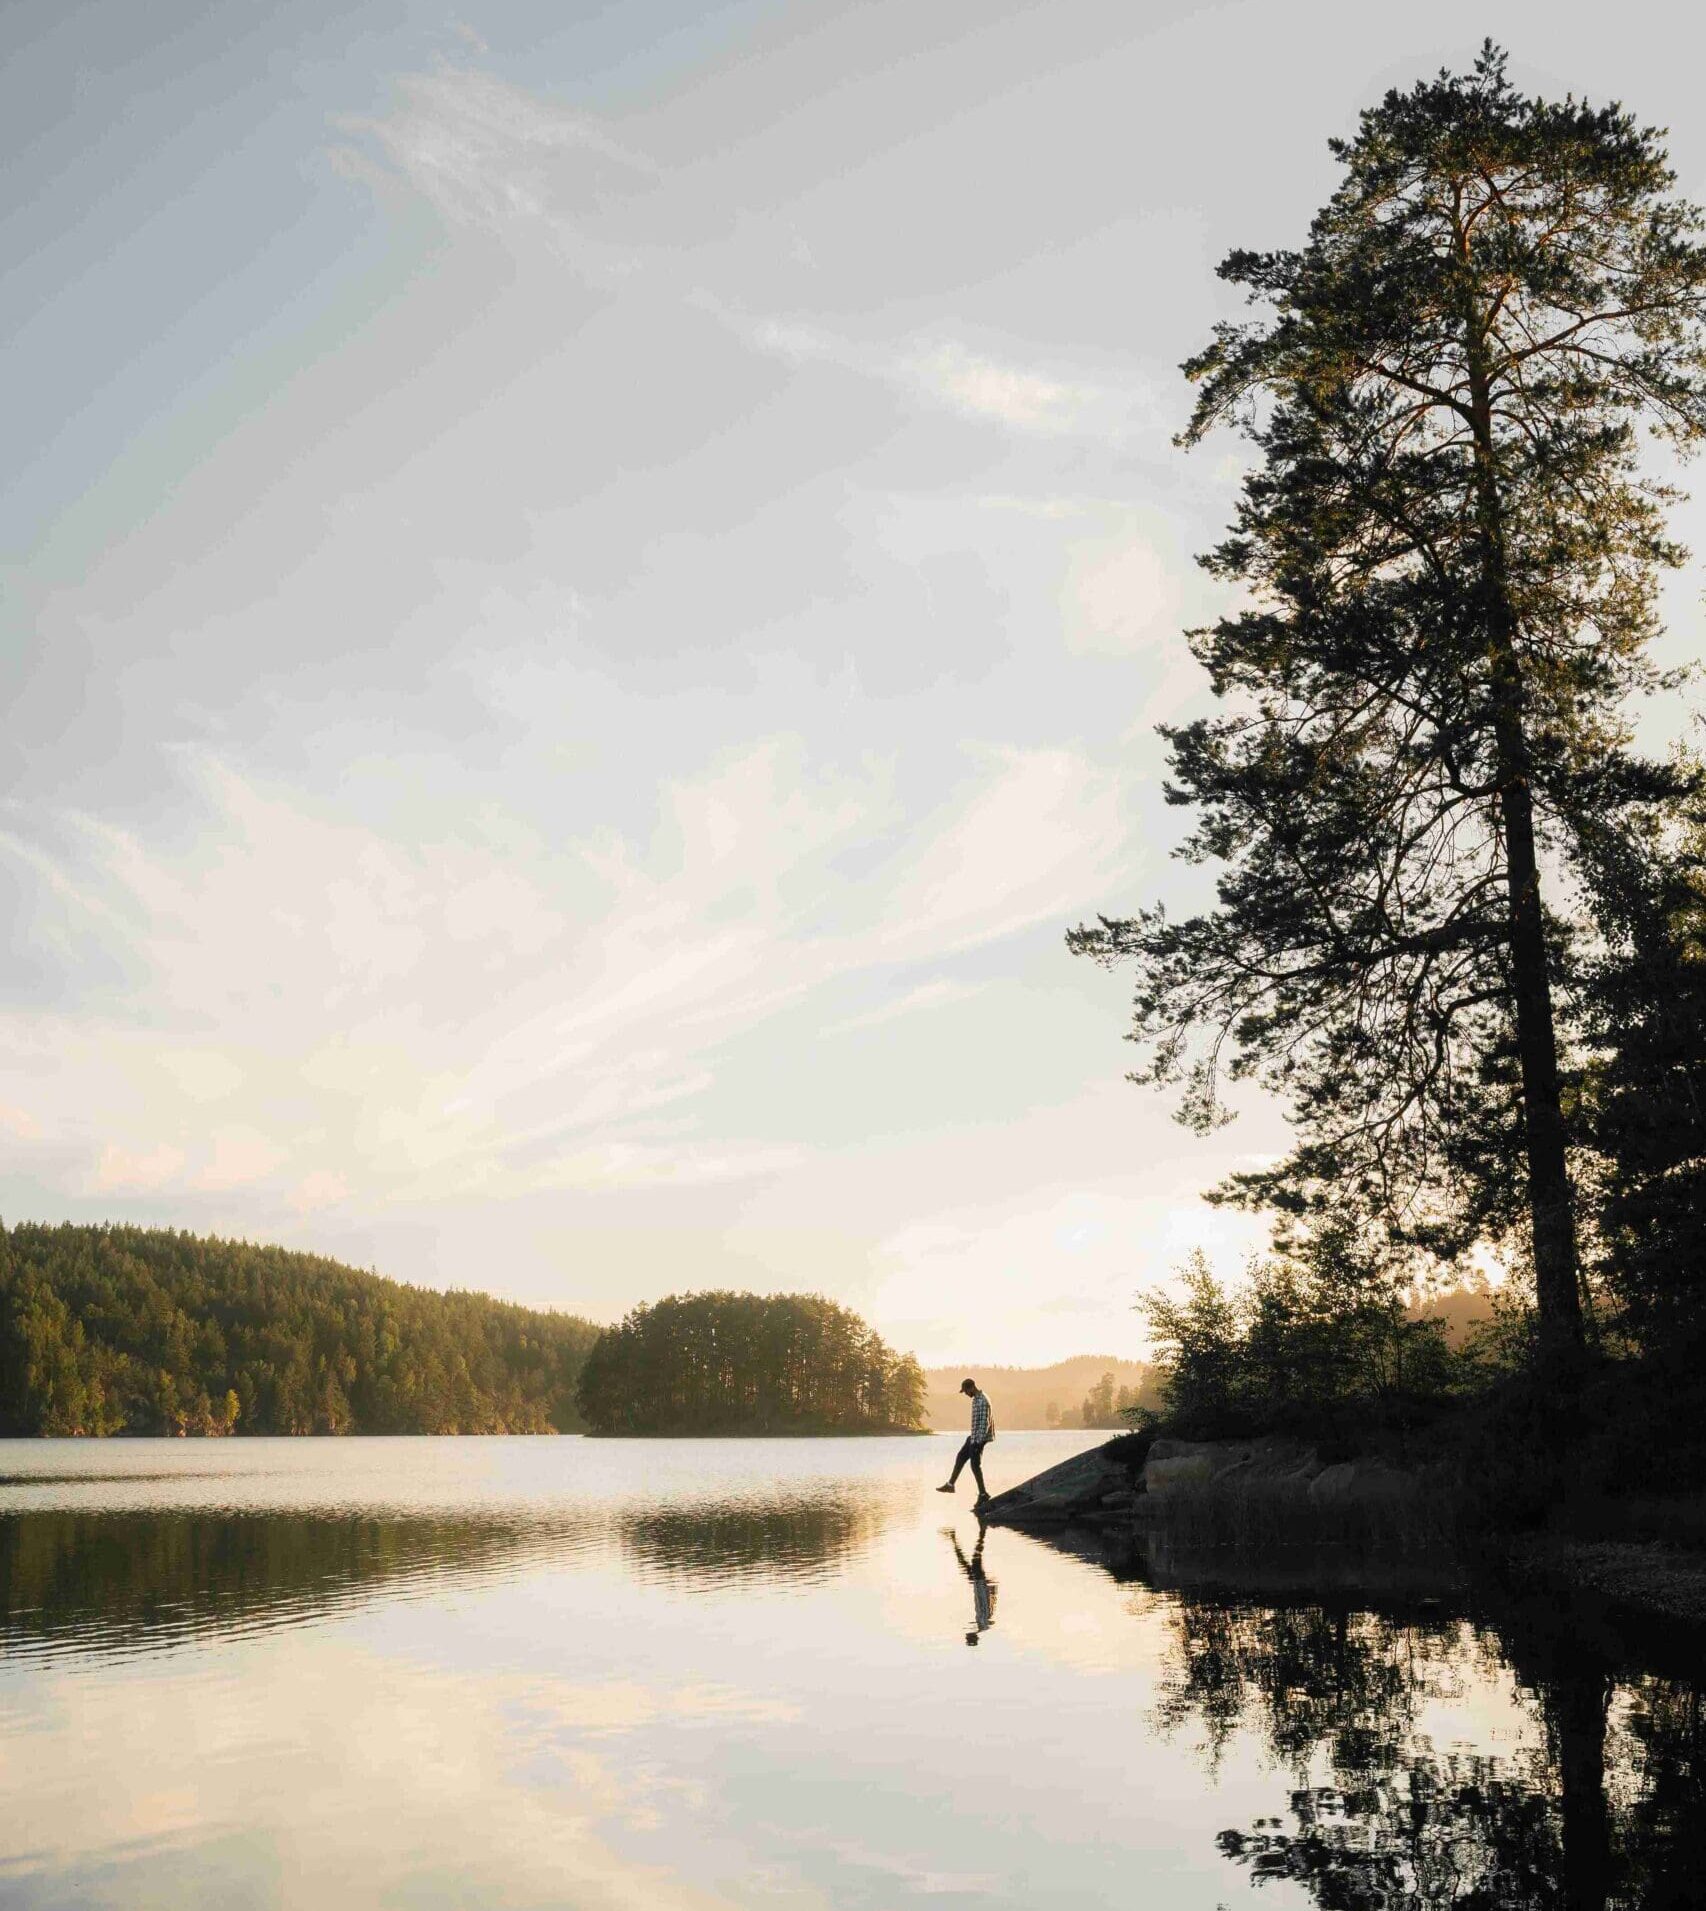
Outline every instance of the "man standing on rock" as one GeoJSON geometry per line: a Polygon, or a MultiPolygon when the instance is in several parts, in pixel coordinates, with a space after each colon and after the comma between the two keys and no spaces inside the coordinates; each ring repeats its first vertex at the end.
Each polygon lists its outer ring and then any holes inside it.
{"type": "Polygon", "coordinates": [[[973,1379],[968,1377],[961,1382],[961,1393],[969,1396],[971,1401],[971,1431],[957,1454],[949,1480],[936,1490],[945,1493],[953,1493],[961,1470],[969,1463],[978,1488],[977,1505],[985,1504],[989,1498],[982,1469],[982,1458],[985,1447],[994,1440],[995,1434],[992,1412],[989,1401],[973,1379]]]}

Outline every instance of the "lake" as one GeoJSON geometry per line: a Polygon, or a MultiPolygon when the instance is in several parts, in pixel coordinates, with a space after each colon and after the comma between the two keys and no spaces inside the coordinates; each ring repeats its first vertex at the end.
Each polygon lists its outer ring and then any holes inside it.
{"type": "MultiPolygon", "coordinates": [[[[936,1495],[955,1443],[936,1439],[616,1442],[564,1439],[0,1443],[0,1904],[12,1907],[648,1907],[1069,1907],[1699,1905],[1706,1731],[1695,1645],[1591,1611],[1472,1585],[1443,1563],[1134,1554],[991,1528],[981,1546],[968,1501],[936,1495]]],[[[1106,1436],[1015,1432],[992,1449],[994,1491],[1106,1436]]]]}

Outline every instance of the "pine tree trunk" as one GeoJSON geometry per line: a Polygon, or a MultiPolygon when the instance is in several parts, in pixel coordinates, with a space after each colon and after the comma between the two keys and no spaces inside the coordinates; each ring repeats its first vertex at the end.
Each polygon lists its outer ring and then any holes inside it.
{"type": "MultiPolygon", "coordinates": [[[[1583,1328],[1578,1282],[1573,1193],[1568,1173],[1555,1032],[1539,885],[1526,742],[1519,713],[1509,719],[1501,709],[1496,724],[1507,869],[1511,968],[1522,1091],[1537,1299],[1542,1347],[1550,1356],[1570,1356],[1582,1346],[1583,1328]]],[[[1495,680],[1501,674],[1498,649],[1494,655],[1495,680]]]]}
{"type": "Polygon", "coordinates": [[[1610,1680],[1597,1666],[1564,1668],[1545,1694],[1548,1718],[1556,1741],[1560,1786],[1562,1866],[1566,1911],[1605,1911],[1612,1877],[1610,1818],[1605,1786],[1605,1747],[1610,1680]]]}
{"type": "Polygon", "coordinates": [[[1552,1364],[1568,1364],[1583,1346],[1573,1194],[1569,1173],[1535,836],[1530,756],[1525,729],[1517,621],[1510,599],[1504,556],[1503,520],[1492,436],[1489,387],[1475,326],[1471,325],[1468,356],[1485,608],[1501,818],[1504,830],[1512,987],[1520,1069],[1541,1354],[1552,1364]]]}

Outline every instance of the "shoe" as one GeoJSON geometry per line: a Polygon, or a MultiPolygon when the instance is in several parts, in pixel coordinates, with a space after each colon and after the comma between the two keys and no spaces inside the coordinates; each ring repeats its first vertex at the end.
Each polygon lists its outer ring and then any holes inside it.
{"type": "Polygon", "coordinates": [[[936,1490],[941,1493],[952,1493],[956,1490],[952,1483],[948,1483],[939,1486],[936,1490]]]}
{"type": "Polygon", "coordinates": [[[982,1507],[988,1505],[991,1500],[991,1496],[986,1493],[979,1494],[974,1502],[974,1507],[982,1507]]]}

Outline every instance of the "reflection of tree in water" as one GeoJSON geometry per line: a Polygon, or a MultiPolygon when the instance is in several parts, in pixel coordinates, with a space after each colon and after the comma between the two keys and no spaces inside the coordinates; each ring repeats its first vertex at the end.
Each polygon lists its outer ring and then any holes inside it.
{"type": "Polygon", "coordinates": [[[442,1517],[340,1517],[299,1513],[81,1512],[53,1510],[0,1518],[0,1644],[13,1651],[68,1646],[107,1651],[198,1634],[293,1622],[427,1577],[440,1585],[507,1566],[521,1554],[573,1544],[581,1535],[565,1526],[442,1517]]]}
{"type": "Polygon", "coordinates": [[[739,1502],[645,1512],[495,1512],[479,1517],[407,1513],[347,1515],[300,1511],[33,1511],[0,1517],[0,1651],[120,1651],[197,1635],[301,1622],[329,1610],[430,1585],[434,1591],[609,1542],[611,1535],[652,1574],[688,1581],[814,1577],[874,1535],[888,1515],[880,1498],[831,1495],[794,1501],[739,1502]]]}
{"type": "Polygon", "coordinates": [[[840,1559],[871,1541],[886,1522],[889,1510],[880,1498],[866,1495],[832,1494],[788,1500],[739,1500],[625,1513],[618,1528],[624,1549],[646,1572],[672,1580],[749,1581],[818,1577],[840,1559]]]}
{"type": "Polygon", "coordinates": [[[1455,1623],[1417,1624],[1404,1630],[1404,1650],[1394,1651],[1390,1623],[1372,1614],[1310,1606],[1265,1608],[1186,1600],[1176,1614],[1179,1665],[1165,1686],[1158,1718],[1167,1730],[1194,1719],[1204,1728],[1210,1761],[1215,1763],[1233,1734],[1256,1718],[1275,1758],[1298,1768],[1321,1744],[1329,1747],[1336,1761],[1368,1769],[1391,1769],[1420,1701],[1450,1691],[1462,1662],[1463,1628],[1455,1623]]]}
{"type": "Polygon", "coordinates": [[[1629,1759],[1624,1779],[1632,1795],[1617,1809],[1618,1853],[1625,1877],[1641,1882],[1643,1911],[1683,1911],[1683,1907],[1698,1907],[1706,1893],[1700,1847],[1706,1820],[1706,1710],[1698,1686],[1648,1676],[1630,1687],[1619,1734],[1629,1759]]]}
{"type": "Polygon", "coordinates": [[[1304,1885],[1324,1911],[1519,1911],[1699,1906],[1699,1826],[1706,1821],[1706,1746],[1699,1692],[1691,1685],[1647,1673],[1617,1681],[1599,1643],[1588,1643],[1564,1621],[1521,1613],[1495,1629],[1423,1616],[1397,1618],[1311,1606],[1270,1609],[1185,1601],[1176,1615],[1177,1663],[1159,1709],[1164,1728],[1199,1723],[1212,1762],[1237,1730],[1254,1730],[1295,1778],[1287,1815],[1221,1834],[1220,1848],[1260,1881],[1284,1879],[1304,1885]],[[1507,1665],[1544,1727],[1543,1744],[1509,1758],[1437,1750],[1416,1728],[1422,1706],[1455,1690],[1464,1674],[1507,1665]]]}
{"type": "Polygon", "coordinates": [[[1292,1794],[1290,1832],[1279,1829],[1280,1820],[1261,1821],[1251,1832],[1224,1831],[1218,1841],[1222,1852],[1248,1863],[1256,1880],[1288,1879],[1306,1885],[1320,1905],[1336,1911],[1397,1911],[1439,1906],[1523,1909],[1560,1903],[1558,1843],[1549,1799],[1542,1789],[1503,1772],[1496,1761],[1480,1756],[1433,1757],[1424,1753],[1406,1757],[1398,1770],[1361,1785],[1308,1787],[1292,1794]]]}

